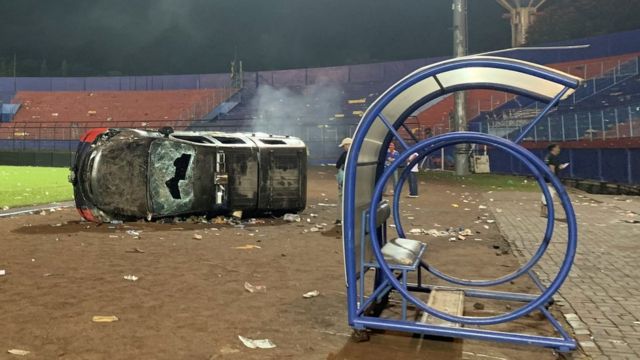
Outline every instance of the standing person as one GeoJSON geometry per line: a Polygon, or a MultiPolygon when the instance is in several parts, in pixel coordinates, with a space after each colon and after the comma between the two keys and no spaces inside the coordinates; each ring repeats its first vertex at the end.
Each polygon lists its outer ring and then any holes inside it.
{"type": "MultiPolygon", "coordinates": [[[[391,165],[399,155],[399,151],[395,150],[395,145],[392,141],[389,145],[386,156],[385,163],[385,167],[387,167],[391,165]]],[[[384,194],[382,195],[389,196],[393,193],[393,189],[395,189],[396,183],[397,185],[398,177],[397,170],[393,172],[392,176],[393,188],[391,192],[389,193],[387,190],[388,182],[385,186],[384,194]]]]}
{"type": "MultiPolygon", "coordinates": [[[[547,147],[548,153],[544,159],[545,164],[547,165],[553,174],[553,176],[557,176],[559,171],[567,167],[570,163],[561,163],[559,157],[561,150],[560,146],[556,144],[551,144],[547,147]]],[[[548,209],[546,199],[542,193],[541,204],[541,208],[540,217],[547,217],[548,213],[548,209]]],[[[553,201],[557,194],[553,186],[550,185],[550,180],[546,178],[547,186],[551,196],[551,200],[553,201]]]]}
{"type": "Polygon", "coordinates": [[[338,185],[338,191],[337,218],[335,222],[336,225],[341,225],[342,213],[342,196],[344,177],[344,172],[347,155],[351,144],[352,144],[352,139],[348,137],[343,139],[339,146],[343,151],[339,157],[336,163],[337,173],[336,178],[338,185]]]}
{"type": "MultiPolygon", "coordinates": [[[[409,193],[408,197],[412,198],[416,198],[419,196],[418,191],[418,180],[417,175],[419,171],[419,163],[416,163],[411,169],[409,175],[409,193]]],[[[418,153],[413,153],[409,158],[407,164],[408,165],[419,156],[418,153]]]]}

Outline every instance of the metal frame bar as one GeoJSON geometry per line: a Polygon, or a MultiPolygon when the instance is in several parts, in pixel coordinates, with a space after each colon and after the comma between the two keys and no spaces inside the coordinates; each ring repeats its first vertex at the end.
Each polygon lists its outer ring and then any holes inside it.
{"type": "MultiPolygon", "coordinates": [[[[358,329],[373,328],[452,337],[498,341],[549,347],[564,351],[575,349],[576,344],[544,307],[550,303],[553,295],[568,276],[575,254],[577,243],[577,226],[574,212],[566,191],[541,160],[527,150],[507,140],[486,134],[463,132],[440,135],[409,146],[397,131],[410,114],[429,101],[455,91],[478,88],[490,88],[529,96],[524,89],[514,87],[507,83],[491,84],[467,83],[444,89],[426,96],[411,105],[392,123],[382,114],[382,110],[395,98],[417,82],[444,72],[465,67],[477,66],[512,70],[545,79],[562,85],[562,90],[551,99],[538,99],[548,103],[545,109],[525,128],[515,141],[520,141],[560,100],[571,89],[575,89],[580,82],[574,78],[564,77],[558,73],[521,62],[493,58],[489,59],[462,59],[438,64],[416,71],[387,90],[366,112],[357,129],[346,166],[343,231],[347,288],[348,321],[351,326],[358,329]],[[555,217],[545,178],[549,178],[559,197],[567,218],[568,241],[564,260],[556,276],[547,288],[540,284],[541,294],[537,295],[512,293],[473,289],[463,289],[470,296],[524,302],[523,306],[509,313],[487,317],[454,316],[431,308],[410,293],[415,292],[429,292],[435,287],[422,284],[422,269],[435,276],[451,280],[446,276],[424,262],[419,265],[418,285],[407,283],[405,269],[397,276],[381,254],[381,240],[386,241],[386,232],[376,225],[376,208],[381,199],[384,185],[398,168],[406,163],[411,154],[418,152],[420,160],[429,154],[442,148],[463,143],[474,143],[492,146],[512,155],[524,162],[536,178],[549,205],[549,220],[555,217]],[[373,293],[358,306],[358,299],[364,299],[364,294],[358,294],[355,254],[355,232],[353,226],[356,214],[355,206],[357,159],[368,131],[376,119],[380,119],[389,130],[381,145],[378,157],[383,156],[388,143],[395,137],[406,150],[386,169],[378,165],[373,194],[368,210],[369,245],[377,262],[373,293]],[[438,318],[457,323],[475,325],[490,325],[514,320],[536,310],[542,311],[563,338],[557,338],[515,333],[498,332],[479,328],[453,328],[444,326],[428,325],[406,320],[406,303],[412,303],[418,309],[438,318]],[[362,315],[375,299],[385,295],[394,290],[401,295],[403,302],[402,320],[381,319],[362,315]]],[[[531,269],[546,250],[553,228],[548,225],[543,243],[531,260],[515,273],[532,275],[531,269]]],[[[469,280],[452,278],[462,286],[488,286],[501,279],[483,280],[479,283],[469,280]]],[[[394,199],[393,210],[398,234],[403,234],[397,210],[397,195],[394,199]]],[[[402,173],[395,189],[400,190],[412,166],[408,166],[402,173]]],[[[359,275],[361,281],[364,276],[366,263],[362,261],[359,275]]],[[[363,235],[367,228],[361,228],[363,235]]]]}

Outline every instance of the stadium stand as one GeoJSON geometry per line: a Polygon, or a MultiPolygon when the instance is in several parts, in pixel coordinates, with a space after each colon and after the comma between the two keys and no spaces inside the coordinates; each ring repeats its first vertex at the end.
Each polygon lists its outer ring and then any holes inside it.
{"type": "MultiPolygon", "coordinates": [[[[268,131],[299,136],[309,145],[311,163],[334,162],[339,150],[336,146],[340,139],[352,134],[362,114],[373,101],[392,84],[417,68],[446,59],[440,57],[414,60],[308,69],[249,72],[243,73],[242,88],[236,93],[223,93],[223,100],[203,101],[196,94],[220,91],[231,84],[229,74],[93,77],[71,78],[0,78],[0,99],[3,103],[2,122],[0,126],[0,151],[71,151],[85,128],[97,126],[148,127],[171,126],[179,128],[237,131],[268,131]],[[138,96],[146,98],[146,93],[156,93],[156,105],[148,107],[145,99],[132,100],[138,96]],[[37,104],[36,98],[49,97],[55,108],[37,104]],[[6,106],[9,99],[18,99],[21,105],[11,105],[13,112],[6,106]],[[90,101],[107,99],[109,104],[90,101]],[[57,95],[69,98],[57,100],[57,95]],[[73,94],[80,97],[71,101],[73,94]]],[[[640,130],[637,124],[640,116],[638,57],[640,53],[640,29],[630,31],[550,44],[548,46],[587,45],[582,47],[562,50],[544,51],[524,49],[502,51],[495,54],[550,66],[587,79],[583,87],[571,98],[564,102],[531,132],[526,147],[542,148],[550,141],[561,141],[565,147],[579,149],[600,146],[639,149],[640,130]]],[[[488,90],[475,90],[466,92],[466,108],[470,129],[502,135],[512,134],[539,111],[539,105],[533,100],[488,90]]],[[[417,112],[407,124],[412,135],[420,137],[435,135],[449,131],[452,120],[453,98],[446,97],[437,100],[417,112]]],[[[517,172],[515,168],[499,167],[511,162],[492,162],[492,171],[517,172]]],[[[640,161],[637,170],[619,178],[640,180],[640,161]]],[[[400,129],[407,138],[411,136],[406,129],[400,129]]],[[[586,176],[579,171],[570,176],[586,176]]]]}

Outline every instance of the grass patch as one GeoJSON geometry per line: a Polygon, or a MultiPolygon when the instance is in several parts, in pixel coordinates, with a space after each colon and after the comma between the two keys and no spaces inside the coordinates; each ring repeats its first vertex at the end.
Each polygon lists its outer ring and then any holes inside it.
{"type": "Polygon", "coordinates": [[[0,208],[33,205],[49,203],[59,201],[73,200],[73,189],[67,178],[69,170],[65,168],[33,167],[11,166],[0,166],[0,208]]]}
{"type": "Polygon", "coordinates": [[[452,184],[457,184],[476,187],[489,190],[501,190],[528,191],[540,191],[537,183],[534,179],[523,176],[492,174],[471,174],[468,176],[456,176],[452,171],[429,171],[425,173],[421,173],[420,177],[427,182],[436,182],[452,184]]]}

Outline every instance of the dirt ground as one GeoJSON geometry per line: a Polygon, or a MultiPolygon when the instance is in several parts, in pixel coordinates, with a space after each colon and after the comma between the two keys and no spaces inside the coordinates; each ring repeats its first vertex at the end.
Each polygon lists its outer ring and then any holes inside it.
{"type": "MultiPolygon", "coordinates": [[[[445,359],[555,359],[552,350],[475,341],[420,339],[405,334],[375,333],[367,343],[352,343],[346,317],[346,299],[341,238],[335,231],[309,232],[313,224],[332,223],[335,219],[336,207],[318,205],[336,203],[336,187],[333,168],[310,169],[308,204],[301,223],[286,223],[279,219],[267,219],[265,224],[249,225],[243,229],[227,225],[182,223],[174,224],[136,223],[97,225],[80,221],[74,209],[0,219],[0,269],[6,269],[6,276],[0,276],[0,359],[21,357],[5,353],[9,349],[23,349],[31,352],[23,358],[44,359],[445,359]],[[238,339],[238,335],[253,339],[269,339],[278,346],[273,349],[248,349],[238,339]],[[110,323],[95,323],[91,318],[97,315],[116,315],[120,320],[110,323]],[[266,286],[266,292],[249,293],[243,286],[245,282],[266,286]],[[316,298],[304,299],[302,294],[314,290],[321,292],[316,298]],[[130,274],[140,277],[135,283],[122,278],[130,274]],[[254,245],[260,248],[237,249],[245,245],[254,245]],[[129,234],[129,230],[139,231],[139,237],[129,234]]],[[[475,234],[463,241],[450,242],[447,237],[413,236],[428,243],[427,261],[450,274],[472,278],[495,277],[515,270],[517,263],[493,223],[474,223],[480,215],[491,219],[491,209],[480,209],[479,189],[439,183],[422,183],[420,199],[403,199],[403,223],[406,229],[413,227],[444,229],[461,226],[471,228],[475,234]]],[[[513,324],[496,328],[551,335],[550,327],[533,314],[513,324]]],[[[505,304],[483,302],[484,310],[470,298],[465,307],[465,315],[487,316],[506,311],[505,304]]],[[[519,280],[501,288],[519,291],[534,291],[530,281],[519,280]]]]}

